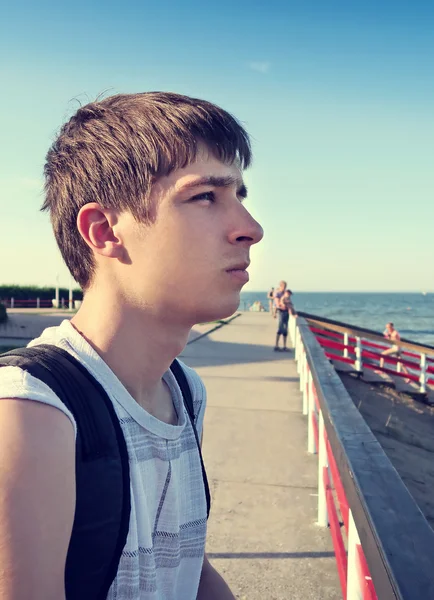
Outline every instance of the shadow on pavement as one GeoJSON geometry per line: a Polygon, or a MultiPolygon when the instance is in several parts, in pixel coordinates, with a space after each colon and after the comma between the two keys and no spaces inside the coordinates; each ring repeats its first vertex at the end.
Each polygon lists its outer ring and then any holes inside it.
{"type": "Polygon", "coordinates": [[[284,559],[293,558],[297,559],[304,558],[327,558],[335,556],[334,552],[323,551],[324,552],[280,552],[272,553],[274,552],[252,553],[247,552],[245,553],[207,553],[207,557],[213,559],[284,559]]]}
{"type": "MultiPolygon", "coordinates": [[[[285,377],[269,376],[265,376],[253,377],[250,374],[249,379],[257,381],[280,382],[289,383],[294,382],[299,382],[299,377],[285,377]]],[[[219,375],[207,375],[207,379],[217,379],[240,380],[245,380],[245,377],[241,376],[219,375]]]]}
{"type": "Polygon", "coordinates": [[[294,350],[290,349],[286,352],[274,352],[273,346],[239,343],[220,342],[209,339],[203,338],[200,342],[187,345],[180,355],[181,359],[185,359],[192,367],[215,366],[229,364],[237,364],[260,363],[276,361],[289,360],[294,358],[294,350]]]}

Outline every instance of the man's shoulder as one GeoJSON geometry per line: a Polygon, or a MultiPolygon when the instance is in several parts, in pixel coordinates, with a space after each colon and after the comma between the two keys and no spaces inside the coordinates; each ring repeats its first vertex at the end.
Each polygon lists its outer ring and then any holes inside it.
{"type": "Polygon", "coordinates": [[[68,331],[70,328],[70,319],[64,319],[60,324],[44,328],[39,335],[33,338],[27,345],[27,347],[35,347],[39,345],[45,344],[49,344],[58,346],[62,345],[62,341],[67,337],[68,331]]]}

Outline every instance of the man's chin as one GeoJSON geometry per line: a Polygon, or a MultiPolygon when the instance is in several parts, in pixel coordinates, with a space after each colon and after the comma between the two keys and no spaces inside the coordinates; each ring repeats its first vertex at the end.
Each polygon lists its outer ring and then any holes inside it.
{"type": "Polygon", "coordinates": [[[233,315],[237,311],[240,302],[239,298],[230,302],[222,303],[219,307],[217,304],[213,306],[211,305],[206,308],[206,310],[202,312],[198,321],[197,319],[197,323],[211,322],[214,321],[227,318],[233,315]]]}

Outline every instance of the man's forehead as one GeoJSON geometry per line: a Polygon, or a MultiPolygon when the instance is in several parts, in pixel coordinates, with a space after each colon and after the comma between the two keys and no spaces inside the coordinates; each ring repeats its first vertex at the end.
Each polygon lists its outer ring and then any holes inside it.
{"type": "Polygon", "coordinates": [[[179,193],[183,191],[187,192],[201,186],[230,187],[234,186],[238,189],[245,188],[241,170],[237,161],[228,164],[221,161],[210,153],[199,153],[196,160],[182,168],[176,169],[166,176],[160,177],[154,182],[153,189],[154,194],[158,195],[170,192],[179,193]]]}

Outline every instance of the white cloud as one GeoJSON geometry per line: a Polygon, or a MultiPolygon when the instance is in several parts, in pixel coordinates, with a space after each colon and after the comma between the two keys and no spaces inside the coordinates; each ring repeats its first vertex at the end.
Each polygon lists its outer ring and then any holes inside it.
{"type": "Polygon", "coordinates": [[[268,72],[271,66],[271,62],[262,61],[258,61],[256,62],[251,62],[249,63],[249,67],[250,69],[260,73],[264,74],[268,72]]]}

